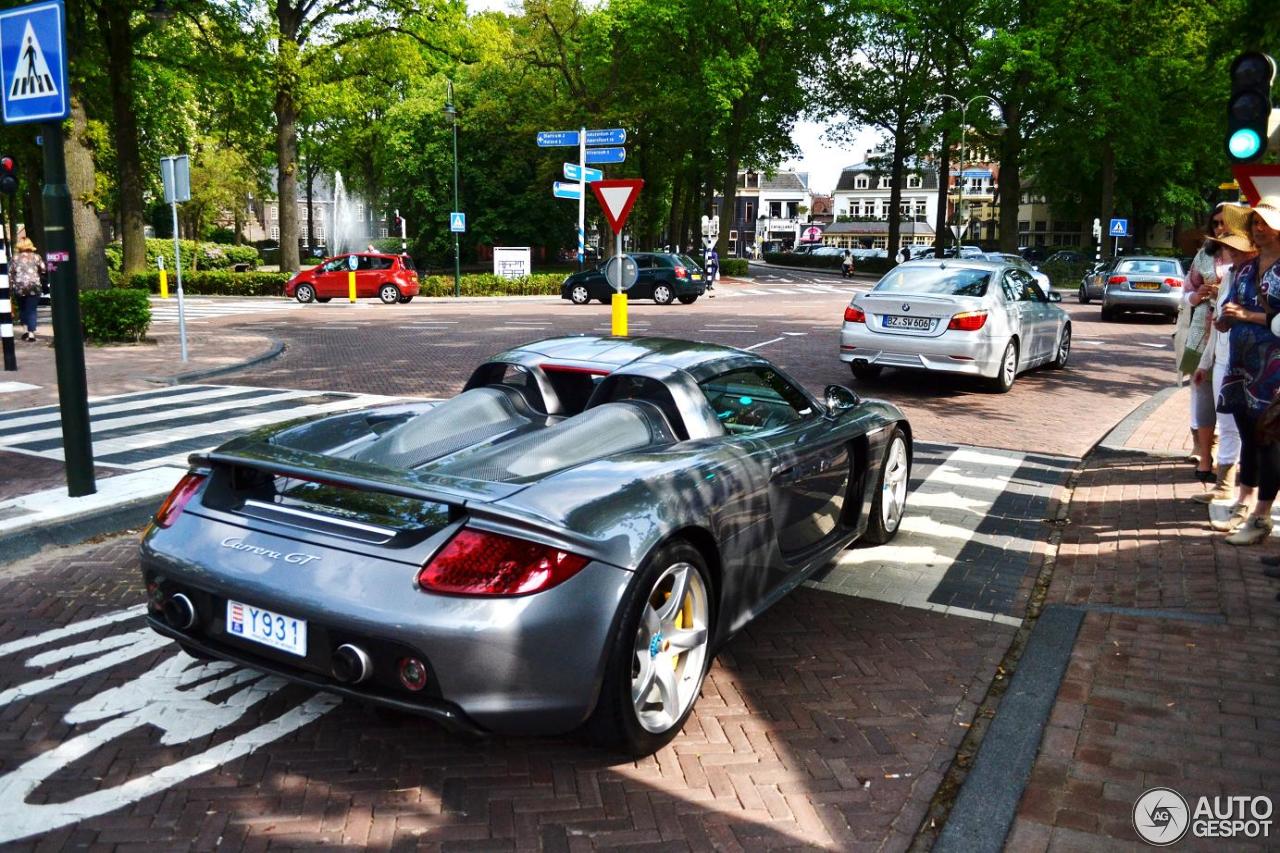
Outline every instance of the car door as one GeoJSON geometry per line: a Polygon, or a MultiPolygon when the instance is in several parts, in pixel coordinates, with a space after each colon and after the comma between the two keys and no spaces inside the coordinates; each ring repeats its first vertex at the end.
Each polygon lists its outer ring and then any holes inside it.
{"type": "Polygon", "coordinates": [[[636,254],[632,256],[636,261],[638,269],[638,275],[637,280],[627,292],[629,299],[633,300],[652,299],[655,281],[663,272],[655,255],[636,254]]]}
{"type": "Polygon", "coordinates": [[[840,432],[832,429],[819,406],[778,372],[764,365],[731,370],[700,384],[716,416],[729,434],[750,443],[769,476],[768,503],[778,548],[787,564],[800,564],[828,541],[842,533],[841,520],[851,467],[850,448],[840,432]]]}
{"type": "Polygon", "coordinates": [[[1020,316],[1023,332],[1027,357],[1022,359],[1024,366],[1031,366],[1045,361],[1056,342],[1056,315],[1051,311],[1047,296],[1031,274],[1022,269],[1015,269],[1010,271],[1019,287],[1021,312],[1020,316]]]}
{"type": "Polygon", "coordinates": [[[315,284],[317,296],[323,298],[346,296],[346,275],[348,261],[347,256],[340,256],[327,261],[322,265],[315,278],[315,284]]]}

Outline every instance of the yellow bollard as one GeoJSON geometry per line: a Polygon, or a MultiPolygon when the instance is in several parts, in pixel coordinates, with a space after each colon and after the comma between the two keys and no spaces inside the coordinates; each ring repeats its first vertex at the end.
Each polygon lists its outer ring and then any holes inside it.
{"type": "Polygon", "coordinates": [[[356,275],[355,271],[349,271],[349,300],[351,303],[355,303],[357,299],[356,284],[356,275]]]}
{"type": "Polygon", "coordinates": [[[167,276],[167,271],[162,266],[159,270],[159,279],[160,297],[164,299],[169,298],[167,276]]]}
{"type": "Polygon", "coordinates": [[[612,327],[611,331],[613,336],[627,336],[628,332],[627,315],[627,295],[624,293],[615,293],[612,298],[612,327]]]}

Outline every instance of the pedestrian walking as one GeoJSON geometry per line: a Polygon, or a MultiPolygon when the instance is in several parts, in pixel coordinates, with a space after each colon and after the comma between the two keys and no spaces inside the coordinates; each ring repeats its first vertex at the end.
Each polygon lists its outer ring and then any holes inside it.
{"type": "Polygon", "coordinates": [[[45,271],[45,262],[36,251],[35,245],[30,239],[23,237],[18,240],[15,247],[16,252],[9,263],[9,270],[12,292],[18,301],[20,321],[26,328],[21,340],[32,342],[37,341],[37,313],[42,289],[41,276],[45,271]]]}
{"type": "Polygon", "coordinates": [[[895,254],[895,260],[899,263],[905,263],[911,259],[911,251],[908,245],[903,244],[895,254]]]}
{"type": "Polygon", "coordinates": [[[854,260],[850,250],[846,249],[842,252],[841,268],[842,270],[842,278],[851,278],[854,271],[854,260]]]}
{"type": "Polygon", "coordinates": [[[1218,530],[1233,530],[1225,541],[1234,545],[1254,545],[1271,535],[1271,507],[1280,488],[1280,443],[1259,441],[1258,422],[1280,389],[1280,337],[1272,332],[1271,320],[1280,310],[1280,195],[1265,196],[1252,208],[1251,237],[1259,255],[1243,263],[1232,278],[1231,294],[1224,303],[1217,322],[1220,331],[1230,331],[1230,362],[1217,408],[1234,416],[1241,438],[1239,483],[1258,489],[1252,509],[1242,502],[1232,506],[1229,519],[1212,525],[1218,530]]]}
{"type": "MultiPolygon", "coordinates": [[[[1209,331],[1199,363],[1192,377],[1192,426],[1204,418],[1205,408],[1215,409],[1230,360],[1230,335],[1219,331],[1213,321],[1231,294],[1234,270],[1257,254],[1249,232],[1250,211],[1238,205],[1228,204],[1216,208],[1211,221],[1206,257],[1211,261],[1216,282],[1204,279],[1205,259],[1198,253],[1189,274],[1188,287],[1194,286],[1192,279],[1201,278],[1200,290],[1207,296],[1216,290],[1216,294],[1209,302],[1209,331]]],[[[1217,501],[1230,501],[1234,504],[1247,504],[1252,500],[1254,488],[1236,483],[1241,440],[1233,415],[1215,411],[1214,423],[1219,441],[1213,488],[1192,496],[1192,500],[1207,504],[1217,501]]]]}

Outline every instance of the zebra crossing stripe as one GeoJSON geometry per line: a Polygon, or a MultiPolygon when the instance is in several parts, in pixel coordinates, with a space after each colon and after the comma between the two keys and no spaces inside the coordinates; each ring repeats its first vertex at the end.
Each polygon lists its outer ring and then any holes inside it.
{"type": "MultiPolygon", "coordinates": [[[[192,403],[206,403],[224,406],[232,402],[244,402],[280,393],[272,390],[225,387],[213,392],[175,396],[151,406],[137,406],[131,402],[90,407],[90,416],[96,432],[99,425],[123,419],[153,423],[157,420],[153,416],[175,411],[174,406],[192,403]]],[[[0,425],[0,444],[8,436],[19,435],[24,438],[36,439],[38,435],[25,435],[30,430],[51,422],[47,414],[18,418],[6,424],[0,425]]],[[[53,422],[57,421],[55,408],[53,422]]],[[[308,392],[292,392],[298,394],[303,394],[308,392]]]]}

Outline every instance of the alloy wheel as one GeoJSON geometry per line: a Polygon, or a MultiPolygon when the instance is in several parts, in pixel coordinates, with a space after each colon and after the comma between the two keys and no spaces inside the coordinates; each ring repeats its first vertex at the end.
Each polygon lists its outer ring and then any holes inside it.
{"type": "Polygon", "coordinates": [[[665,733],[678,723],[695,700],[700,690],[709,644],[709,602],[707,588],[702,575],[692,563],[680,562],[670,566],[660,575],[649,593],[637,630],[631,672],[631,696],[636,718],[642,727],[650,733],[665,733]]]}
{"type": "Polygon", "coordinates": [[[885,470],[882,480],[881,519],[886,532],[893,533],[901,522],[905,507],[910,467],[908,461],[905,441],[901,435],[895,435],[885,462],[885,470]]]}

